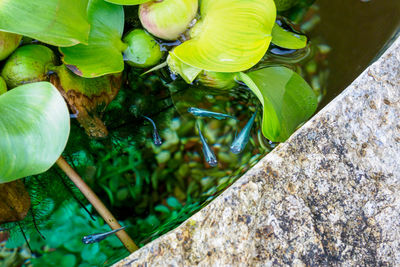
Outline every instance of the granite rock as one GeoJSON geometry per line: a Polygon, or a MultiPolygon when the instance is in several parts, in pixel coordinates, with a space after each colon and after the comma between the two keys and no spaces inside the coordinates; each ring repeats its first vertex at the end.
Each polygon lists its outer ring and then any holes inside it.
{"type": "Polygon", "coordinates": [[[398,39],[381,58],[367,69],[340,95],[302,127],[286,142],[279,146],[214,201],[175,230],[150,243],[120,262],[115,266],[247,266],[400,266],[400,39],[398,39]]]}

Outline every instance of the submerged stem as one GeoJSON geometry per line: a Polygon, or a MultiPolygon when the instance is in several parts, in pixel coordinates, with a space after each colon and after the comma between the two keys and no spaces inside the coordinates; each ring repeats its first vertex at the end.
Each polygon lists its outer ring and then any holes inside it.
{"type": "MultiPolygon", "coordinates": [[[[65,159],[61,156],[56,163],[65,173],[78,188],[93,206],[96,210],[110,227],[113,231],[122,227],[115,218],[112,214],[97,196],[68,163],[65,159]]],[[[127,249],[131,253],[137,250],[138,248],[134,242],[124,230],[122,230],[116,233],[117,236],[127,249]]]]}

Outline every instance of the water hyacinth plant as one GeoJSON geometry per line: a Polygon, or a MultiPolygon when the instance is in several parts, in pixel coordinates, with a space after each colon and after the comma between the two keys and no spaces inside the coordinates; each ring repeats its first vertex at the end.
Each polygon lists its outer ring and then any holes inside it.
{"type": "MultiPolygon", "coordinates": [[[[103,180],[128,172],[123,178],[114,179],[106,186],[101,186],[109,199],[108,204],[113,204],[116,199],[125,200],[129,194],[136,200],[146,188],[143,184],[152,186],[152,190],[158,190],[157,175],[165,175],[171,154],[167,149],[186,148],[202,147],[208,163],[203,165],[197,151],[191,154],[207,171],[222,166],[217,157],[230,158],[210,144],[216,140],[207,128],[197,126],[199,138],[181,141],[176,133],[167,129],[160,137],[157,131],[168,127],[172,116],[164,115],[169,121],[160,123],[155,119],[168,108],[152,109],[157,104],[174,107],[184,116],[190,109],[192,122],[181,126],[183,134],[193,130],[199,119],[212,120],[221,116],[237,129],[240,122],[235,116],[209,111],[204,117],[192,111],[208,111],[200,108],[202,103],[190,102],[190,107],[179,97],[183,90],[175,88],[176,84],[185,87],[201,85],[214,95],[225,95],[229,92],[239,92],[239,86],[245,86],[262,105],[252,104],[252,112],[237,139],[226,138],[231,144],[233,153],[238,154],[242,152],[251,138],[253,125],[258,125],[258,114],[262,113],[261,133],[271,142],[283,142],[305,121],[310,118],[317,108],[317,99],[312,89],[303,78],[292,69],[276,65],[259,66],[271,45],[284,49],[297,50],[307,46],[307,37],[287,26],[277,12],[294,6],[302,1],[244,0],[50,0],[37,1],[16,0],[0,0],[0,136],[0,151],[4,156],[0,157],[0,185],[24,179],[29,181],[38,174],[44,173],[56,163],[79,188],[89,201],[113,229],[120,228],[118,222],[69,165],[77,162],[60,157],[66,146],[70,134],[71,120],[76,119],[86,133],[85,142],[94,151],[100,151],[99,147],[109,148],[118,147],[129,159],[125,169],[114,169],[101,178],[104,169],[87,170],[86,166],[80,166],[87,177],[103,180]],[[154,140],[145,150],[159,151],[155,160],[162,168],[156,173],[150,174],[140,168],[142,154],[136,151],[139,141],[126,138],[128,132],[142,133],[149,128],[154,140]],[[169,72],[158,75],[159,92],[153,96],[146,90],[147,69],[156,66],[152,71],[168,66],[169,72]],[[135,10],[135,17],[140,26],[130,27],[125,17],[126,10],[135,10]],[[129,113],[130,120],[121,114],[121,121],[113,121],[112,113],[129,113]],[[161,86],[169,87],[169,93],[162,92],[161,86]],[[128,188],[119,189],[120,184],[126,184],[128,188]],[[134,93],[122,90],[130,87],[134,93]],[[132,82],[132,74],[137,79],[132,82]],[[169,76],[175,79],[172,83],[169,76]]],[[[159,203],[155,211],[181,218],[185,217],[177,211],[184,206],[177,200],[169,196],[168,206],[174,207],[173,211],[159,203]]],[[[138,248],[124,231],[117,231],[118,236],[130,252],[138,248]]],[[[118,161],[111,152],[101,162],[118,161]]],[[[189,160],[181,154],[176,153],[172,161],[189,160]]],[[[182,177],[191,170],[175,166],[182,177]]],[[[201,205],[194,202],[191,210],[198,210],[201,205]]],[[[207,95],[199,90],[188,95],[207,95]]],[[[207,184],[207,179],[203,177],[200,184],[207,184]]],[[[87,164],[97,165],[92,158],[87,164]]],[[[210,191],[208,196],[215,195],[217,191],[210,191]]],[[[25,218],[27,207],[21,211],[25,218]]]]}
{"type": "Polygon", "coordinates": [[[65,147],[68,139],[70,127],[69,120],[69,113],[65,102],[54,86],[47,82],[40,82],[23,85],[13,89],[0,96],[0,125],[1,133],[0,150],[2,154],[0,161],[0,183],[10,182],[27,176],[41,173],[49,169],[56,161],[61,154],[65,147]]]}

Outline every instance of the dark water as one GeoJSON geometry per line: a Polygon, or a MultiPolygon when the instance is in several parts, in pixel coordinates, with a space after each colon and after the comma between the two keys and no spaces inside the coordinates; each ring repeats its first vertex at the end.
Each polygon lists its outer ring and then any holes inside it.
{"type": "Polygon", "coordinates": [[[360,0],[318,0],[315,2],[320,8],[320,22],[310,34],[321,37],[332,49],[327,59],[329,63],[330,73],[327,84],[327,92],[326,96],[320,106],[323,106],[327,104],[353,81],[374,59],[379,52],[397,31],[400,25],[400,0],[372,0],[368,2],[363,2],[360,0]]]}

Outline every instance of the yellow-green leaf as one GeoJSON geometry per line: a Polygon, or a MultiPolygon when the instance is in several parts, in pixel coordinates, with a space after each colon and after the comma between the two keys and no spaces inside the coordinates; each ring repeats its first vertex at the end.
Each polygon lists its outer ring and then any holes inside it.
{"type": "Polygon", "coordinates": [[[41,173],[49,169],[56,161],[61,154],[65,147],[68,139],[70,128],[69,112],[66,103],[61,95],[54,86],[47,82],[39,82],[20,86],[0,96],[0,149],[1,153],[0,162],[0,183],[9,182],[27,176],[41,173]]]}
{"type": "Polygon", "coordinates": [[[265,137],[274,142],[283,142],[292,134],[299,125],[309,119],[315,111],[317,107],[317,99],[311,88],[301,76],[289,69],[284,67],[270,67],[247,73],[239,73],[237,78],[245,83],[252,90],[263,105],[263,113],[262,132],[265,137]]]}
{"type": "Polygon", "coordinates": [[[190,66],[191,65],[186,64],[180,60],[175,56],[174,52],[170,52],[169,57],[168,55],[167,62],[169,67],[172,73],[177,74],[179,74],[187,83],[191,84],[202,70],[198,68],[190,66]]]}
{"type": "Polygon", "coordinates": [[[276,8],[273,0],[203,0],[200,7],[201,17],[191,32],[192,39],[178,46],[174,51],[175,55],[183,62],[194,67],[210,71],[221,72],[236,72],[246,70],[255,65],[264,55],[267,50],[271,40],[271,33],[276,17],[276,8]]]}
{"type": "Polygon", "coordinates": [[[103,0],[93,0],[89,2],[88,10],[88,14],[91,27],[88,45],[79,44],[75,46],[60,48],[61,53],[64,55],[63,60],[67,67],[77,75],[88,78],[98,77],[107,74],[123,72],[124,66],[122,53],[127,47],[121,40],[124,27],[124,11],[122,6],[108,3],[103,0]]]}
{"type": "Polygon", "coordinates": [[[0,0],[0,30],[27,36],[55,46],[71,46],[80,43],[87,43],[90,26],[87,20],[87,12],[86,14],[88,0],[0,0]]]}
{"type": "Polygon", "coordinates": [[[275,24],[272,31],[272,43],[283,48],[290,49],[300,49],[304,48],[307,44],[307,37],[304,35],[292,32],[285,29],[284,29],[277,24],[275,22],[275,24]]]}

